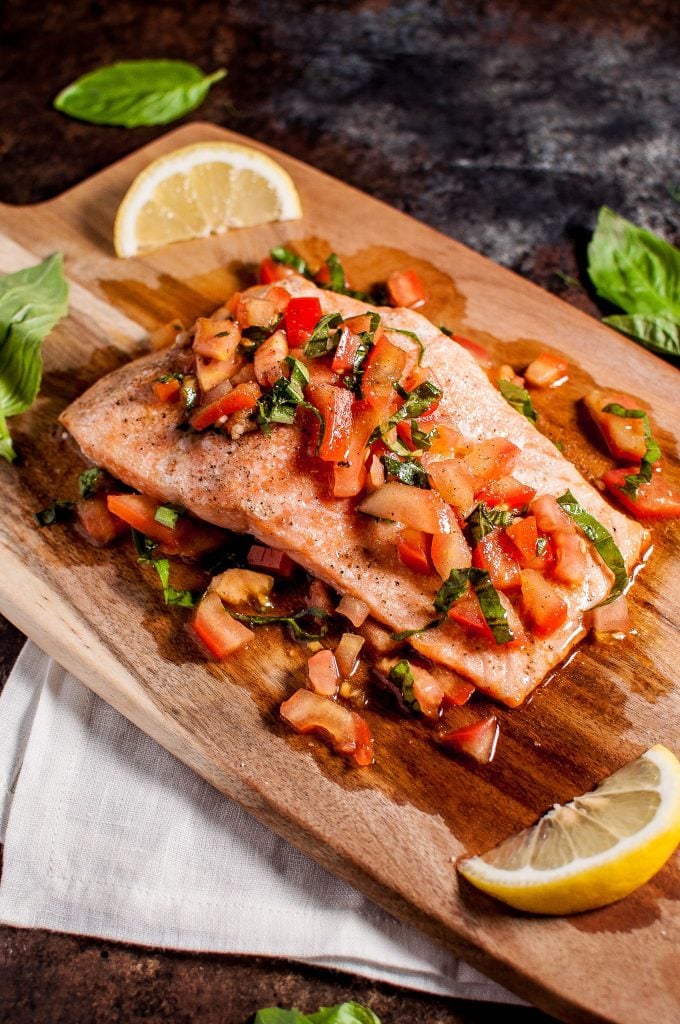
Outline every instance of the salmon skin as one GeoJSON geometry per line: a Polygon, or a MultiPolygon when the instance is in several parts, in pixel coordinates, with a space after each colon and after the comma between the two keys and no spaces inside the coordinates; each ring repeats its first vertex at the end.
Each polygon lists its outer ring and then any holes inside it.
{"type": "MultiPolygon", "coordinates": [[[[182,505],[195,516],[233,531],[250,533],[266,545],[286,551],[300,566],[342,593],[363,599],[373,617],[396,632],[421,627],[433,619],[433,602],[440,580],[410,571],[397,557],[396,535],[401,527],[357,513],[355,498],[329,498],[327,482],[316,461],[306,455],[307,443],[297,426],[274,426],[268,437],[258,430],[234,441],[220,433],[183,432],[177,429],[183,415],[178,406],[155,399],[152,383],[160,376],[186,369],[187,351],[178,348],[145,356],[104,377],[65,410],[60,418],[87,457],[133,488],[163,501],[182,505]]],[[[630,569],[638,560],[648,534],[641,526],[611,507],[532,423],[508,405],[470,355],[417,312],[402,309],[377,308],[384,326],[416,333],[424,346],[423,365],[444,393],[437,412],[454,423],[468,441],[477,441],[501,435],[522,450],[512,474],[541,494],[561,495],[568,489],[612,534],[630,569]]],[[[561,589],[569,610],[566,623],[545,640],[534,636],[512,649],[469,636],[451,621],[410,640],[416,651],[456,671],[489,696],[509,706],[519,705],[584,635],[583,613],[607,596],[612,576],[593,550],[589,555],[588,571],[581,586],[561,589]]],[[[324,313],[338,312],[347,317],[376,309],[354,299],[319,289],[301,277],[291,277],[276,283],[295,296],[317,296],[324,313]]]]}

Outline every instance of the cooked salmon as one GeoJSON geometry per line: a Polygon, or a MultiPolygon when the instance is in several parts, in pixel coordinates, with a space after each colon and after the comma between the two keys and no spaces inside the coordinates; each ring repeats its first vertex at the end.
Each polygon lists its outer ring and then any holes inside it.
{"type": "MultiPolygon", "coordinates": [[[[154,399],[153,384],[157,377],[186,369],[187,350],[176,348],[136,360],[99,381],[65,411],[61,419],[87,457],[127,484],[164,502],[178,503],[199,518],[234,531],[250,533],[266,545],[286,551],[301,566],[342,593],[363,599],[374,618],[397,632],[423,626],[433,619],[433,599],[441,581],[409,570],[399,561],[395,539],[400,527],[356,512],[357,498],[329,498],[326,477],[296,426],[274,426],[268,436],[258,430],[234,440],[219,432],[183,432],[177,429],[182,414],[176,405],[154,399]]],[[[629,568],[635,564],[646,541],[646,530],[610,506],[534,425],[508,405],[470,355],[415,311],[379,308],[383,325],[416,333],[425,347],[422,364],[444,393],[438,410],[471,442],[502,435],[522,450],[512,474],[540,494],[562,495],[567,489],[611,532],[629,568]]],[[[490,696],[510,706],[519,705],[584,635],[583,613],[607,596],[612,575],[592,550],[583,584],[563,589],[568,611],[566,623],[546,639],[531,636],[512,649],[471,637],[452,621],[412,639],[414,649],[455,671],[490,696]]],[[[317,296],[324,313],[338,312],[347,318],[370,309],[361,301],[319,289],[300,277],[291,277],[276,283],[295,296],[317,296]]]]}

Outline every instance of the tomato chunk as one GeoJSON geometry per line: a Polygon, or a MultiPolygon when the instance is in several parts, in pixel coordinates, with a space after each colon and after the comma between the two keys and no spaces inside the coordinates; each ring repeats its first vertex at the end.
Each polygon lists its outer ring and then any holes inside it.
{"type": "Polygon", "coordinates": [[[154,382],[154,390],[159,401],[164,402],[175,402],[179,401],[180,391],[181,386],[179,380],[174,377],[167,381],[158,381],[154,382]]]}
{"type": "Polygon", "coordinates": [[[344,373],[353,369],[355,360],[358,354],[361,343],[361,339],[357,333],[354,333],[346,324],[341,328],[338,344],[335,350],[332,362],[332,370],[337,373],[344,373]]]}
{"type": "Polygon", "coordinates": [[[466,461],[458,457],[444,458],[439,458],[428,453],[423,456],[422,463],[427,472],[431,483],[444,500],[453,506],[465,518],[474,506],[475,480],[466,461]]]}
{"type": "Polygon", "coordinates": [[[519,565],[515,556],[513,545],[501,529],[494,529],[480,540],[472,554],[472,563],[475,567],[488,571],[493,586],[498,590],[505,591],[516,589],[520,586],[520,574],[519,565]]]}
{"type": "Polygon", "coordinates": [[[579,586],[585,578],[587,567],[587,547],[585,539],[578,533],[569,531],[557,530],[551,536],[554,548],[555,562],[551,570],[551,574],[554,579],[569,586],[579,586]]]}
{"type": "Polygon", "coordinates": [[[387,288],[392,305],[396,307],[414,308],[423,304],[425,300],[425,291],[417,271],[413,269],[408,269],[403,271],[395,271],[390,274],[387,280],[387,288]]]}
{"type": "Polygon", "coordinates": [[[525,380],[531,385],[538,387],[547,387],[568,376],[569,363],[564,359],[549,352],[541,352],[529,365],[524,374],[525,380]]]}
{"type": "Polygon", "coordinates": [[[331,650],[324,649],[315,653],[308,659],[306,669],[309,688],[315,693],[328,697],[334,697],[338,690],[340,681],[339,672],[335,656],[331,650]]]}
{"type": "Polygon", "coordinates": [[[333,467],[333,496],[338,497],[350,497],[358,495],[363,488],[366,478],[366,461],[368,440],[381,418],[380,410],[374,409],[363,401],[353,403],[352,412],[352,427],[349,445],[344,459],[333,467]]]}
{"type": "Polygon", "coordinates": [[[493,437],[471,445],[465,455],[465,461],[470,471],[480,485],[497,479],[510,473],[520,453],[520,449],[515,444],[503,437],[493,437]]]}
{"type": "Polygon", "coordinates": [[[430,553],[430,558],[437,572],[442,579],[447,579],[452,569],[468,568],[471,564],[471,552],[460,528],[457,522],[452,521],[449,533],[433,534],[430,553]]]}
{"type": "Polygon", "coordinates": [[[331,384],[310,384],[306,387],[306,397],[322,415],[324,422],[323,438],[317,454],[322,461],[333,462],[343,462],[347,457],[349,451],[352,433],[353,421],[352,415],[353,399],[352,393],[343,387],[337,387],[331,384]]]}
{"type": "Polygon", "coordinates": [[[527,506],[534,498],[536,494],[535,489],[522,483],[509,474],[494,480],[490,481],[475,493],[475,499],[484,503],[491,508],[501,505],[511,510],[519,510],[527,506]]]}
{"type": "Polygon", "coordinates": [[[469,756],[480,764],[486,764],[490,762],[494,755],[500,730],[497,718],[494,714],[490,715],[483,719],[458,729],[438,734],[436,738],[439,743],[469,756]]]}
{"type": "Polygon", "coordinates": [[[665,482],[660,464],[656,463],[653,468],[651,482],[642,484],[638,489],[635,501],[620,489],[625,486],[625,477],[638,473],[640,467],[634,466],[612,470],[604,474],[603,481],[610,492],[630,513],[638,518],[667,519],[680,516],[680,491],[665,482]]]}
{"type": "Polygon", "coordinates": [[[258,276],[261,283],[266,284],[273,283],[284,279],[291,276],[295,276],[296,272],[292,267],[278,262],[270,257],[266,257],[261,261],[258,276]]]}
{"type": "Polygon", "coordinates": [[[432,573],[432,569],[429,558],[429,552],[431,537],[425,532],[411,528],[406,528],[400,534],[398,540],[398,556],[402,564],[416,572],[428,575],[432,573]]]}
{"type": "Polygon", "coordinates": [[[295,568],[295,564],[285,552],[254,543],[250,548],[247,555],[247,562],[254,568],[273,573],[283,578],[290,578],[295,568]]]}
{"type": "Polygon", "coordinates": [[[281,704],[280,711],[281,717],[298,732],[303,734],[316,733],[329,744],[335,752],[342,754],[355,762],[358,766],[367,766],[373,763],[374,757],[372,736],[367,723],[359,714],[325,697],[305,689],[299,689],[286,701],[281,704]]]}
{"type": "Polygon", "coordinates": [[[404,351],[390,342],[386,336],[382,335],[372,348],[366,361],[362,384],[362,389],[365,400],[371,406],[386,412],[396,405],[397,395],[394,389],[394,384],[400,381],[405,369],[408,357],[404,351]]]}
{"type": "Polygon", "coordinates": [[[192,349],[204,358],[235,363],[235,359],[241,339],[241,331],[239,326],[234,320],[222,320],[202,318],[197,318],[196,327],[192,349]]]}
{"type": "Polygon", "coordinates": [[[289,349],[286,333],[281,330],[277,330],[256,349],[253,359],[255,376],[259,384],[263,387],[271,387],[283,376],[284,360],[288,355],[289,349]]]}
{"type": "Polygon", "coordinates": [[[521,567],[534,569],[545,572],[550,570],[554,564],[555,558],[552,543],[546,535],[539,534],[536,517],[532,515],[528,515],[507,526],[505,531],[515,547],[517,556],[521,567]],[[539,538],[542,542],[539,547],[539,538]]]}
{"type": "Polygon", "coordinates": [[[495,645],[495,639],[483,614],[476,595],[469,591],[453,604],[448,613],[449,618],[461,626],[465,631],[482,638],[495,645]]]}
{"type": "Polygon", "coordinates": [[[555,586],[548,581],[540,572],[532,569],[523,569],[521,575],[522,607],[529,620],[534,632],[541,638],[549,636],[566,622],[568,611],[568,605],[555,586]]]}
{"type": "Polygon", "coordinates": [[[205,404],[193,413],[190,419],[191,426],[195,429],[201,431],[212,425],[224,416],[228,416],[238,411],[252,409],[257,406],[257,401],[261,395],[260,387],[255,383],[249,382],[238,385],[225,393],[210,400],[205,404]]]}
{"type": "Polygon", "coordinates": [[[322,316],[322,309],[319,299],[315,297],[300,297],[298,298],[291,298],[285,312],[284,324],[288,339],[288,343],[291,348],[303,346],[310,336],[322,316]]]}
{"type": "Polygon", "coordinates": [[[629,409],[636,407],[636,403],[628,395],[602,390],[594,390],[585,396],[584,403],[605,441],[613,457],[619,461],[633,462],[641,460],[645,455],[647,446],[644,422],[641,418],[620,417],[612,413],[606,413],[602,410],[609,404],[617,404],[629,409]]]}
{"type": "Polygon", "coordinates": [[[87,499],[81,499],[76,503],[75,510],[78,521],[91,543],[97,546],[105,546],[123,534],[128,528],[128,524],[110,511],[105,494],[97,494],[87,499]]]}
{"type": "Polygon", "coordinates": [[[110,494],[105,497],[110,512],[133,528],[160,544],[166,554],[179,554],[188,558],[198,557],[208,551],[215,550],[224,543],[224,534],[222,530],[205,523],[200,523],[185,515],[179,517],[174,528],[166,526],[154,519],[159,503],[151,497],[137,494],[110,494]]]}
{"type": "Polygon", "coordinates": [[[231,616],[226,610],[217,594],[209,591],[201,600],[196,610],[192,623],[192,627],[196,635],[215,658],[220,661],[224,660],[232,653],[253,638],[254,632],[231,616]]]}

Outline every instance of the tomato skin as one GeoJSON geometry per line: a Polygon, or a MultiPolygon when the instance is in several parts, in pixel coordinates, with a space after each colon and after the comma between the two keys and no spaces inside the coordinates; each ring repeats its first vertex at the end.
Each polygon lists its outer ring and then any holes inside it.
{"type": "Polygon", "coordinates": [[[324,431],[322,441],[317,454],[322,461],[337,463],[346,460],[351,440],[353,423],[352,415],[353,397],[350,391],[343,387],[337,387],[331,384],[310,384],[306,387],[306,397],[314,407],[318,409],[324,419],[324,431]]]}
{"type": "Polygon", "coordinates": [[[515,444],[503,437],[494,437],[475,443],[469,447],[464,457],[470,471],[480,485],[496,480],[510,473],[520,453],[520,449],[515,444]]]}
{"type": "Polygon", "coordinates": [[[398,556],[402,564],[416,572],[429,576],[432,572],[429,556],[429,550],[432,538],[425,532],[406,527],[400,534],[398,540],[398,556]]]}
{"type": "Polygon", "coordinates": [[[490,762],[494,755],[500,729],[496,716],[492,714],[483,719],[461,728],[444,733],[439,733],[436,737],[438,743],[462,753],[467,754],[480,764],[486,764],[490,762]]]}
{"type": "Polygon", "coordinates": [[[465,460],[456,457],[438,458],[428,453],[422,457],[422,463],[436,491],[463,516],[467,516],[474,506],[475,481],[465,460]]]}
{"type": "Polygon", "coordinates": [[[555,563],[551,570],[551,574],[554,579],[569,586],[578,586],[583,582],[587,569],[587,547],[586,542],[580,534],[571,531],[557,530],[551,534],[555,555],[555,563]]]}
{"type": "Polygon", "coordinates": [[[301,297],[290,299],[284,315],[284,326],[287,333],[289,348],[302,347],[309,338],[322,316],[322,309],[319,299],[315,297],[301,297]]]}
{"type": "Polygon", "coordinates": [[[413,308],[420,306],[425,302],[425,291],[417,271],[413,269],[409,269],[402,271],[395,271],[390,274],[386,282],[391,304],[396,307],[413,308]]]}
{"type": "Polygon", "coordinates": [[[164,553],[171,555],[178,554],[188,558],[194,558],[222,546],[224,542],[224,532],[219,528],[194,520],[187,516],[181,516],[173,529],[156,521],[154,517],[159,504],[156,500],[146,495],[132,494],[110,494],[106,496],[108,510],[131,527],[158,542],[164,553]]]}
{"type": "Polygon", "coordinates": [[[531,503],[530,511],[536,518],[538,530],[548,534],[552,534],[557,531],[576,532],[576,527],[573,521],[563,510],[552,495],[541,495],[531,503]]]}
{"type": "Polygon", "coordinates": [[[488,507],[505,506],[511,510],[519,510],[527,506],[534,498],[536,494],[535,489],[516,480],[513,476],[506,475],[487,483],[475,493],[475,500],[484,502],[488,507]]]}
{"type": "Polygon", "coordinates": [[[96,546],[105,546],[111,543],[128,530],[128,524],[111,512],[108,506],[106,494],[96,494],[87,499],[82,499],[77,502],[75,508],[76,515],[80,525],[91,543],[96,546]]]}
{"type": "Polygon", "coordinates": [[[241,329],[234,320],[220,320],[204,318],[198,318],[192,348],[197,354],[207,359],[214,359],[235,364],[238,346],[241,340],[241,329]]]}
{"type": "Polygon", "coordinates": [[[548,537],[539,533],[535,516],[529,515],[515,521],[505,528],[505,533],[511,540],[516,550],[516,556],[522,568],[530,568],[545,572],[549,571],[554,564],[555,558],[552,543],[548,537]],[[537,554],[537,544],[540,536],[545,542],[544,549],[541,554],[537,554]]]}
{"type": "Polygon", "coordinates": [[[192,630],[216,660],[223,661],[232,653],[253,638],[254,633],[227,612],[217,594],[209,591],[201,600],[196,610],[192,623],[192,630]]]}
{"type": "Polygon", "coordinates": [[[191,426],[196,430],[201,431],[212,425],[223,416],[228,416],[238,411],[250,409],[254,409],[257,405],[257,401],[261,395],[261,390],[257,384],[251,382],[238,385],[224,395],[202,406],[194,412],[190,419],[191,426]]]}
{"type": "Polygon", "coordinates": [[[358,495],[363,488],[366,478],[366,449],[370,435],[381,420],[381,412],[362,401],[355,401],[352,408],[352,428],[349,445],[345,459],[333,467],[333,497],[350,497],[358,495]]]}
{"type": "Polygon", "coordinates": [[[335,657],[332,651],[328,649],[322,649],[314,654],[308,659],[306,670],[309,689],[316,693],[326,697],[334,697],[339,688],[340,676],[335,657]]]}
{"type": "Polygon", "coordinates": [[[585,396],[584,403],[601,434],[612,456],[617,460],[630,463],[638,461],[644,457],[647,445],[645,436],[644,421],[640,418],[625,418],[601,411],[609,404],[618,404],[626,408],[635,407],[637,403],[625,394],[603,390],[593,390],[585,396]]]}
{"type": "Polygon", "coordinates": [[[391,343],[386,336],[382,335],[372,348],[366,360],[362,384],[362,391],[366,402],[374,408],[386,411],[395,406],[398,397],[392,385],[400,381],[405,369],[408,357],[404,351],[391,343]]]}
{"type": "Polygon", "coordinates": [[[335,751],[351,759],[359,766],[367,766],[373,763],[374,757],[372,736],[367,723],[359,714],[325,697],[305,689],[298,689],[291,697],[280,705],[280,715],[294,730],[302,734],[315,733],[327,742],[335,751]]]}
{"type": "Polygon", "coordinates": [[[471,567],[471,554],[467,543],[457,522],[452,522],[450,532],[446,533],[433,534],[430,552],[430,558],[436,571],[442,579],[447,579],[452,569],[461,569],[471,567]]]}
{"type": "Polygon", "coordinates": [[[531,569],[523,569],[521,575],[522,608],[530,621],[534,633],[540,638],[544,638],[552,634],[566,622],[568,611],[568,606],[556,588],[538,571],[531,569]]]}
{"type": "Polygon", "coordinates": [[[514,554],[513,545],[500,529],[495,529],[479,541],[472,554],[472,564],[477,568],[487,571],[494,587],[501,591],[510,591],[516,589],[520,586],[520,574],[519,565],[514,554]]]}
{"type": "Polygon", "coordinates": [[[283,280],[296,274],[293,268],[284,264],[279,263],[269,256],[261,260],[258,276],[260,283],[267,284],[283,280]]]}
{"type": "Polygon", "coordinates": [[[332,360],[332,370],[337,373],[344,373],[353,370],[355,359],[358,354],[361,340],[358,334],[353,332],[346,324],[341,328],[339,341],[332,360]]]}
{"type": "Polygon", "coordinates": [[[619,489],[625,485],[625,477],[639,473],[639,466],[625,467],[609,471],[603,475],[603,482],[612,495],[636,518],[659,519],[668,519],[680,516],[680,492],[664,481],[661,467],[658,463],[654,465],[651,483],[643,483],[638,489],[635,501],[619,489]]]}
{"type": "Polygon", "coordinates": [[[496,642],[494,636],[484,617],[476,595],[469,591],[456,601],[448,612],[449,618],[461,626],[465,631],[482,638],[494,646],[496,642]]]}
{"type": "Polygon", "coordinates": [[[525,380],[531,385],[538,387],[548,387],[562,379],[566,379],[569,368],[568,362],[564,359],[549,352],[541,352],[528,366],[524,374],[525,380]]]}

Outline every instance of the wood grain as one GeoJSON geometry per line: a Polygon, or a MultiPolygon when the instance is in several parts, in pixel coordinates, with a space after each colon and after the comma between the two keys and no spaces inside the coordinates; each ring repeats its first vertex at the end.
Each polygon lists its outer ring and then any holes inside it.
{"type": "Polygon", "coordinates": [[[275,154],[292,174],[302,194],[305,219],[162,249],[140,260],[117,261],[110,242],[116,206],[135,173],[160,153],[202,139],[239,138],[207,124],[180,128],[53,201],[26,208],[1,207],[0,272],[12,271],[61,248],[72,287],[70,315],[46,342],[44,387],[33,410],[11,422],[21,464],[0,466],[0,610],[90,687],[200,774],[319,862],[507,986],[564,1020],[638,1024],[676,1020],[680,1014],[678,972],[680,878],[676,858],[646,887],[616,906],[569,919],[543,920],[512,913],[458,882],[452,863],[459,854],[482,850],[529,823],[554,802],[568,800],[657,741],[678,749],[678,690],[674,683],[678,645],[679,535],[675,524],[655,531],[655,547],[633,590],[632,615],[637,634],[620,643],[584,643],[573,658],[519,710],[499,710],[503,736],[494,762],[481,770],[434,749],[418,725],[388,708],[367,711],[377,739],[378,759],[372,768],[354,772],[314,741],[287,734],[277,718],[277,704],[301,676],[305,653],[274,628],[260,632],[245,654],[225,668],[204,664],[184,633],[180,612],[166,613],[126,547],[104,552],[81,545],[64,529],[37,531],[31,514],[54,497],[72,495],[79,459],[55,423],[61,409],[97,377],[139,351],[147,331],[177,315],[189,318],[214,308],[274,244],[293,241],[312,255],[334,249],[344,257],[358,288],[399,266],[419,266],[429,289],[428,316],[493,347],[505,359],[521,366],[539,347],[563,350],[575,363],[570,385],[538,401],[542,427],[592,479],[609,463],[594,439],[584,439],[577,399],[591,380],[639,395],[652,411],[652,424],[676,479],[678,373],[665,364],[581,313],[425,226],[283,155],[275,154]]]}

